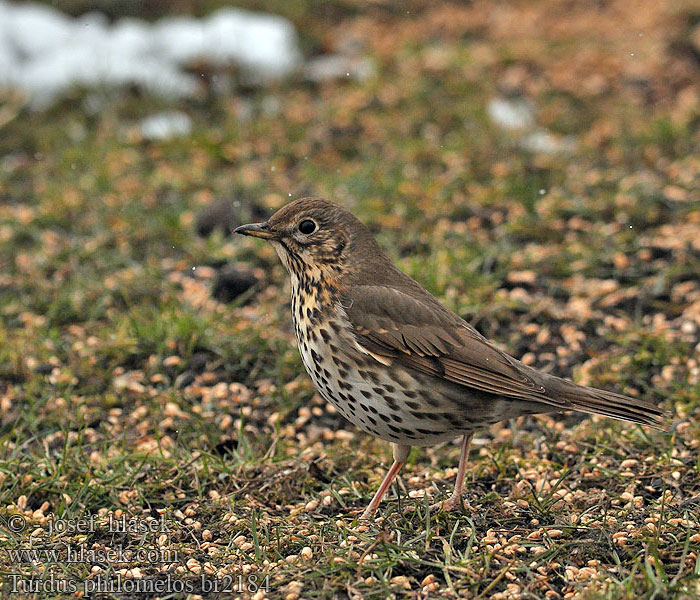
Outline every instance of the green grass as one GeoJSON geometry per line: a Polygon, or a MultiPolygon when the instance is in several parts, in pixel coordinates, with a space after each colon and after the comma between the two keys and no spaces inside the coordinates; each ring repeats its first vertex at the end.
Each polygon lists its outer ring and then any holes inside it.
{"type": "MultiPolygon", "coordinates": [[[[10,575],[94,584],[113,581],[186,582],[192,595],[215,581],[269,583],[266,598],[394,597],[688,599],[700,594],[700,385],[698,378],[699,238],[697,120],[680,118],[671,109],[674,98],[647,105],[611,74],[606,93],[590,95],[540,77],[562,56],[600,33],[577,29],[565,43],[541,34],[556,54],[521,47],[519,34],[503,37],[482,19],[484,6],[412,6],[421,19],[386,6],[342,2],[306,13],[307,3],[290,3],[283,11],[298,23],[309,21],[302,40],[308,51],[326,47],[329,21],[341,35],[355,28],[378,71],[366,81],[302,82],[184,106],[195,122],[190,138],[146,143],[135,132],[137,120],[167,105],[124,92],[108,97],[99,114],[84,115],[79,94],[45,113],[20,112],[0,132],[0,597],[66,597],[60,590],[12,592],[10,575]],[[414,452],[374,524],[357,521],[391,460],[388,445],[363,436],[316,396],[295,349],[286,276],[272,249],[252,239],[197,236],[196,218],[215,201],[230,200],[236,222],[260,219],[294,197],[321,194],[346,205],[370,226],[397,265],[510,352],[557,374],[662,403],[669,412],[667,433],[573,414],[518,419],[477,433],[467,477],[467,510],[448,515],[429,510],[430,503],[450,492],[459,451],[455,444],[414,452]],[[579,136],[574,154],[549,156],[528,154],[488,120],[484,105],[499,92],[499,76],[526,51],[536,85],[528,93],[551,131],[579,136]],[[259,285],[230,304],[219,303],[211,295],[220,265],[254,269],[259,285]],[[129,555],[124,563],[67,559],[67,549],[171,552],[167,562],[129,555]],[[163,522],[167,532],[109,531],[109,518],[121,515],[138,523],[163,522]],[[28,548],[59,552],[58,559],[44,570],[10,553],[28,548]],[[94,515],[94,527],[85,533],[51,531],[51,518],[72,522],[94,515]],[[279,115],[263,110],[269,95],[279,100],[279,115]],[[241,121],[239,103],[249,103],[255,118],[241,121]]],[[[670,89],[662,72],[649,75],[651,89],[670,89]]],[[[658,32],[669,38],[679,33],[661,19],[658,32]]],[[[104,597],[132,597],[123,588],[104,597]]]]}

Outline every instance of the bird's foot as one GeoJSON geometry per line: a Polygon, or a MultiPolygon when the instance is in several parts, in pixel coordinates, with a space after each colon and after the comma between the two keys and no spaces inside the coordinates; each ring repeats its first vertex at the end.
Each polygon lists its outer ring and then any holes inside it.
{"type": "Polygon", "coordinates": [[[442,502],[438,502],[430,506],[431,510],[446,512],[450,512],[460,507],[464,506],[466,510],[471,510],[471,506],[467,504],[463,504],[462,497],[453,495],[447,499],[442,502]]]}
{"type": "Polygon", "coordinates": [[[373,520],[375,516],[376,512],[376,510],[370,510],[368,506],[362,513],[359,517],[360,520],[363,521],[373,520]]]}

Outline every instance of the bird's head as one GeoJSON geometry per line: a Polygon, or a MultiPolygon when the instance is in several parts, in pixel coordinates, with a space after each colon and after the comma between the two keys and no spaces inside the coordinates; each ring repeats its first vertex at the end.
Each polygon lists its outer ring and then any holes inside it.
{"type": "Polygon", "coordinates": [[[358,252],[363,253],[368,245],[381,253],[368,229],[347,210],[329,201],[319,198],[302,198],[287,204],[276,212],[266,222],[243,225],[235,229],[235,233],[266,239],[272,243],[286,268],[293,274],[298,274],[303,271],[318,270],[327,275],[341,272],[347,269],[352,270],[353,255],[358,252]]]}

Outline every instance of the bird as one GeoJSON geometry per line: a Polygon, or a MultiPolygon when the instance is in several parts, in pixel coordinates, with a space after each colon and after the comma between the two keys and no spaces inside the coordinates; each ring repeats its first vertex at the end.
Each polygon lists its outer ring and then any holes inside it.
{"type": "Polygon", "coordinates": [[[447,512],[461,506],[470,445],[475,430],[503,420],[531,414],[575,410],[659,428],[664,412],[651,402],[600,389],[583,386],[533,368],[504,352],[393,264],[367,227],[348,210],[324,198],[310,197],[293,200],[275,212],[267,221],[238,226],[233,232],[270,241],[291,278],[291,307],[295,333],[302,361],[319,394],[360,430],[392,444],[393,462],[361,518],[370,520],[376,513],[383,496],[406,461],[413,446],[426,447],[461,437],[459,467],[453,493],[437,507],[447,512]]]}

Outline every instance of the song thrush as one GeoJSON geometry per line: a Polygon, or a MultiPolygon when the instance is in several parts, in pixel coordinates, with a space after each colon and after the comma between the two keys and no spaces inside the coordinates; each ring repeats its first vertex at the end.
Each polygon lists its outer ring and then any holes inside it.
{"type": "Polygon", "coordinates": [[[276,212],[267,222],[239,226],[234,232],[270,240],[290,274],[292,286],[292,313],[298,346],[305,367],[321,395],[348,420],[367,433],[393,443],[394,462],[362,517],[372,517],[388,487],[406,460],[412,446],[428,446],[463,435],[457,480],[452,496],[441,505],[447,511],[460,504],[470,440],[476,428],[521,415],[563,410],[576,410],[654,426],[661,420],[662,411],[651,403],[604,390],[585,387],[536,370],[505,354],[466,322],[446,308],[415,281],[395,267],[365,226],[344,208],[321,198],[305,198],[293,201],[276,212]]]}

